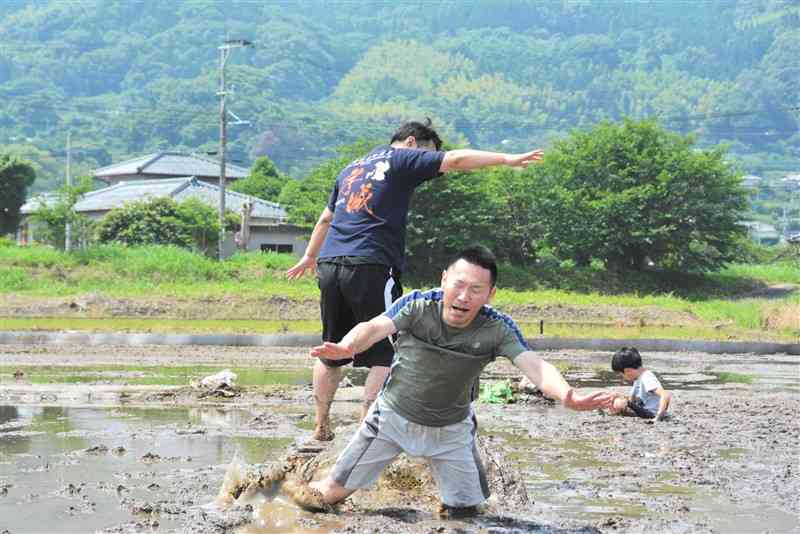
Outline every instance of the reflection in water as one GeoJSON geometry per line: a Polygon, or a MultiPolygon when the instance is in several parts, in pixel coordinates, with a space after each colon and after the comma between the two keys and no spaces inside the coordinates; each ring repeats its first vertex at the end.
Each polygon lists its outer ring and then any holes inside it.
{"type": "MultiPolygon", "coordinates": [[[[266,438],[252,432],[242,421],[249,421],[254,415],[246,410],[171,409],[28,407],[0,406],[3,421],[19,429],[0,433],[0,484],[5,494],[0,500],[0,530],[50,532],[91,532],[132,520],[131,503],[158,503],[175,498],[175,492],[186,495],[186,507],[212,501],[223,475],[223,466],[238,454],[249,462],[274,460],[282,455],[291,440],[292,427],[281,428],[283,436],[266,438]],[[203,433],[186,432],[188,422],[203,428],[203,433]],[[18,506],[23,503],[36,502],[35,506],[18,506]],[[149,453],[155,460],[143,461],[149,453]]],[[[176,512],[158,516],[160,525],[167,529],[179,528],[185,518],[182,504],[176,512]]]]}
{"type": "MultiPolygon", "coordinates": [[[[91,384],[95,383],[139,385],[187,385],[220,370],[218,366],[137,366],[115,365],[75,366],[23,366],[19,369],[15,366],[0,365],[0,384],[18,383],[15,372],[24,373],[25,381],[34,384],[91,384]]],[[[234,368],[230,369],[237,375],[236,383],[241,386],[254,385],[302,385],[311,383],[311,367],[273,370],[254,368],[234,368]]]]}
{"type": "Polygon", "coordinates": [[[254,508],[253,526],[262,529],[267,529],[271,532],[296,532],[298,527],[300,526],[298,522],[301,512],[297,507],[278,500],[278,501],[273,500],[262,504],[254,508]]]}

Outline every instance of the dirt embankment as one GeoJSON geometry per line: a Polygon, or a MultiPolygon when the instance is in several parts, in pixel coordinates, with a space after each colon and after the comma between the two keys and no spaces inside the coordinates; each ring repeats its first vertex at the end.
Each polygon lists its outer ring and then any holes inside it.
{"type": "Polygon", "coordinates": [[[165,297],[123,298],[114,298],[95,293],[91,293],[75,297],[49,298],[24,297],[13,295],[0,295],[0,317],[74,317],[97,318],[115,317],[181,319],[241,319],[264,320],[306,320],[319,318],[319,303],[315,300],[295,301],[283,296],[254,299],[235,296],[209,297],[191,299],[165,297]]]}
{"type": "MultiPolygon", "coordinates": [[[[319,320],[319,303],[314,299],[296,301],[283,296],[274,296],[266,298],[249,298],[238,296],[210,297],[191,299],[163,297],[131,298],[113,298],[94,293],[74,297],[44,298],[10,295],[0,295],[0,317],[153,318],[176,319],[236,319],[259,320],[319,320]]],[[[543,320],[550,322],[569,323],[603,324],[621,326],[699,325],[703,322],[688,312],[665,310],[654,306],[632,307],[600,305],[582,307],[562,304],[542,305],[527,304],[519,305],[497,306],[500,310],[511,315],[517,322],[532,322],[543,320]]]]}

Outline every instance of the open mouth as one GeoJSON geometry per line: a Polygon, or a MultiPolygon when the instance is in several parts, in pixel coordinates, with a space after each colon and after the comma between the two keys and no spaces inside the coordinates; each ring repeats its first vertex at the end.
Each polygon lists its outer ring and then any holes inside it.
{"type": "Polygon", "coordinates": [[[456,306],[457,305],[452,305],[451,308],[455,311],[459,312],[460,313],[466,313],[470,310],[468,308],[464,308],[456,306]]]}

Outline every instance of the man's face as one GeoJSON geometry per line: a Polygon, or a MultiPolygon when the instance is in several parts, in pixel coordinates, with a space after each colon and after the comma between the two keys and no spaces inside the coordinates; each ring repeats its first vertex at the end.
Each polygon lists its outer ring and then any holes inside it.
{"type": "Polygon", "coordinates": [[[494,296],[496,290],[491,283],[491,274],[489,270],[461,259],[443,272],[441,283],[443,291],[443,319],[447,325],[458,328],[463,328],[469,325],[477,315],[484,304],[488,304],[494,296]]]}

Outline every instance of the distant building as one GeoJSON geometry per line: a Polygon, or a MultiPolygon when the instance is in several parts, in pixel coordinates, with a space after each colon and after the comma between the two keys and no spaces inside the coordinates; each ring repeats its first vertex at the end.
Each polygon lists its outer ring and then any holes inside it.
{"type": "Polygon", "coordinates": [[[744,221],[739,224],[746,227],[752,239],[757,242],[764,245],[773,245],[779,243],[781,239],[780,233],[773,225],[757,221],[744,221]]]}
{"type": "MultiPolygon", "coordinates": [[[[75,211],[97,221],[110,211],[121,207],[129,202],[166,197],[181,201],[191,198],[200,200],[216,208],[219,201],[219,162],[202,156],[165,152],[161,152],[98,169],[94,173],[95,178],[110,183],[109,187],[86,193],[74,206],[75,211]],[[198,171],[201,175],[185,174],[190,171],[198,171]]],[[[252,206],[249,218],[247,251],[273,251],[301,255],[306,248],[308,231],[288,223],[286,211],[278,204],[226,189],[225,200],[227,210],[240,213],[246,203],[252,206]]],[[[36,227],[29,216],[43,204],[52,205],[58,201],[58,196],[52,193],[45,193],[31,199],[21,207],[21,221],[17,233],[17,242],[22,245],[36,241],[36,227]]],[[[229,179],[243,178],[249,174],[248,170],[235,166],[226,166],[226,174],[229,179]]],[[[223,249],[225,257],[232,255],[236,250],[236,236],[227,233],[223,249]]]]}
{"type": "Polygon", "coordinates": [[[757,189],[761,184],[763,180],[761,177],[754,175],[747,175],[742,177],[741,183],[744,188],[751,189],[757,189]]]}
{"type": "Polygon", "coordinates": [[[787,174],[783,179],[782,177],[781,182],[788,190],[800,190],[800,173],[795,173],[791,174],[787,174]]]}
{"type": "MultiPolygon", "coordinates": [[[[220,173],[220,160],[201,155],[176,152],[157,152],[100,168],[94,171],[93,176],[97,179],[111,185],[124,181],[147,179],[165,179],[181,177],[194,177],[203,182],[218,184],[220,173]]],[[[231,181],[249,176],[249,170],[226,162],[226,180],[231,181]]]]}

